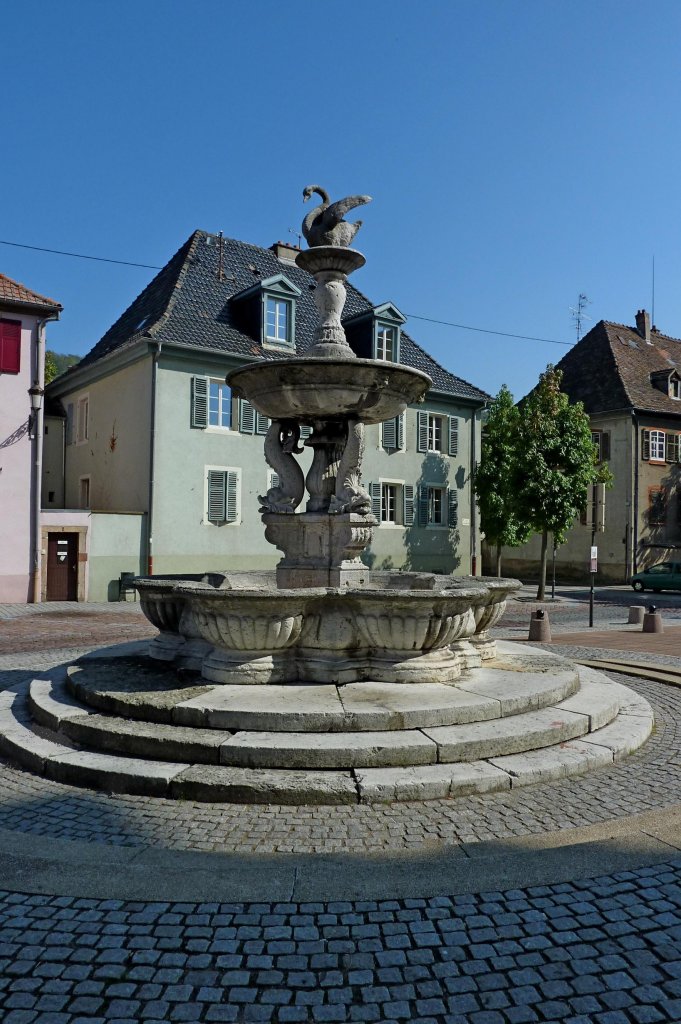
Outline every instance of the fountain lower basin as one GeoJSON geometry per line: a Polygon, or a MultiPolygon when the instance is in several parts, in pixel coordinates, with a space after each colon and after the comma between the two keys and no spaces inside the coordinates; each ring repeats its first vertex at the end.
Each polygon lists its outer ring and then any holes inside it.
{"type": "Polygon", "coordinates": [[[197,671],[208,681],[228,684],[339,683],[370,681],[398,683],[455,683],[465,669],[475,668],[496,654],[488,630],[503,614],[507,596],[518,588],[518,581],[437,576],[424,573],[368,573],[369,580],[363,587],[278,589],[273,573],[210,573],[200,579],[137,578],[143,614],[162,632],[151,645],[151,656],[197,671]]]}

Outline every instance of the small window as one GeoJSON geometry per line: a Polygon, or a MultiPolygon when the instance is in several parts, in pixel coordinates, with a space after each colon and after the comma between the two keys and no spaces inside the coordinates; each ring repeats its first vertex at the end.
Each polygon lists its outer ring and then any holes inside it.
{"type": "Polygon", "coordinates": [[[79,507],[83,509],[90,509],[90,476],[79,478],[79,507]]]}
{"type": "Polygon", "coordinates": [[[419,505],[419,525],[423,527],[444,527],[455,528],[458,523],[458,495],[455,489],[438,486],[422,485],[419,489],[418,501],[419,505]]]}
{"type": "Polygon", "coordinates": [[[213,525],[221,525],[239,522],[240,484],[240,475],[237,469],[211,467],[206,469],[205,494],[205,520],[213,525]]]}
{"type": "Polygon", "coordinates": [[[681,378],[672,376],[669,382],[669,397],[676,400],[681,400],[681,378]]]}
{"type": "Polygon", "coordinates": [[[652,430],[650,433],[650,461],[665,461],[665,432],[657,430],[652,430]]]}
{"type": "Polygon", "coordinates": [[[381,526],[412,526],[414,521],[414,486],[395,481],[382,481],[368,485],[371,498],[372,513],[381,526]]]}
{"type": "Polygon", "coordinates": [[[597,450],[597,462],[602,462],[610,459],[610,433],[605,431],[597,430],[593,430],[591,434],[592,441],[597,450]]]}
{"type": "Polygon", "coordinates": [[[671,463],[676,463],[681,462],[681,435],[674,433],[666,433],[666,462],[671,463]]]}
{"type": "Polygon", "coordinates": [[[267,340],[285,344],[289,344],[291,337],[290,323],[291,315],[291,303],[287,300],[267,296],[266,303],[266,314],[265,335],[267,340]]]}
{"type": "Polygon", "coordinates": [[[21,321],[0,318],[0,373],[18,374],[20,370],[21,354],[21,321]]]}
{"type": "Polygon", "coordinates": [[[208,426],[218,427],[227,429],[231,429],[231,411],[232,399],[231,390],[228,385],[212,378],[209,382],[208,426]]]}
{"type": "Polygon", "coordinates": [[[89,396],[84,396],[78,400],[77,407],[77,443],[83,443],[88,440],[89,434],[89,396]]]}
{"type": "Polygon", "coordinates": [[[393,362],[397,360],[396,344],[397,340],[397,329],[392,326],[378,322],[377,326],[376,335],[376,352],[375,359],[393,362]]]}
{"type": "Polygon", "coordinates": [[[458,444],[459,422],[458,417],[449,416],[426,412],[417,412],[417,450],[421,452],[437,452],[454,456],[458,454],[458,444]]]}

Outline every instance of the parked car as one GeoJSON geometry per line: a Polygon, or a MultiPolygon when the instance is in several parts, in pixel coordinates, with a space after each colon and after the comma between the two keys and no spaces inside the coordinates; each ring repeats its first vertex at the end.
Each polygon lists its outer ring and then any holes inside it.
{"type": "Polygon", "coordinates": [[[681,562],[664,562],[653,566],[641,572],[634,574],[631,579],[631,585],[635,591],[641,592],[647,589],[656,592],[663,590],[681,590],[681,562]]]}

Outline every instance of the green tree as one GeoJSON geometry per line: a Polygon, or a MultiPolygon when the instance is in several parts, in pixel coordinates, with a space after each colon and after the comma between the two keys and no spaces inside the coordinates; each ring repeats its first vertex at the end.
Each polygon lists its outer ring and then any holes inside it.
{"type": "Polygon", "coordinates": [[[549,532],[553,535],[554,545],[562,543],[575,518],[586,505],[589,486],[596,481],[607,482],[608,471],[600,469],[597,462],[597,450],[592,441],[590,423],[581,403],[571,404],[567,395],[560,390],[562,372],[550,364],[540,378],[538,385],[521,405],[520,424],[523,452],[521,473],[518,478],[518,515],[542,537],[540,572],[537,600],[544,600],[549,532]]]}
{"type": "Polygon", "coordinates": [[[503,546],[515,547],[523,543],[529,536],[532,528],[519,516],[517,483],[520,472],[518,464],[523,448],[520,432],[520,413],[507,386],[503,385],[490,407],[482,437],[481,458],[474,477],[481,528],[488,543],[496,548],[496,575],[501,576],[501,550],[503,546]]]}
{"type": "Polygon", "coordinates": [[[45,354],[44,381],[47,384],[54,380],[58,375],[58,370],[53,351],[47,350],[45,354]]]}
{"type": "Polygon", "coordinates": [[[49,383],[68,369],[80,361],[80,357],[72,354],[58,353],[51,350],[46,350],[45,359],[45,384],[49,383]]]}

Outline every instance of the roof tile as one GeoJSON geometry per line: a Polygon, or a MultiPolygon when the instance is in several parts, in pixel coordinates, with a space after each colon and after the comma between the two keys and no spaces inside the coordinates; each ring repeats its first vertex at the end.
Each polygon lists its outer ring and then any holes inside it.
{"type": "Polygon", "coordinates": [[[42,295],[13,280],[0,272],[0,304],[21,305],[51,309],[60,311],[63,307],[57,301],[42,295]]]}

